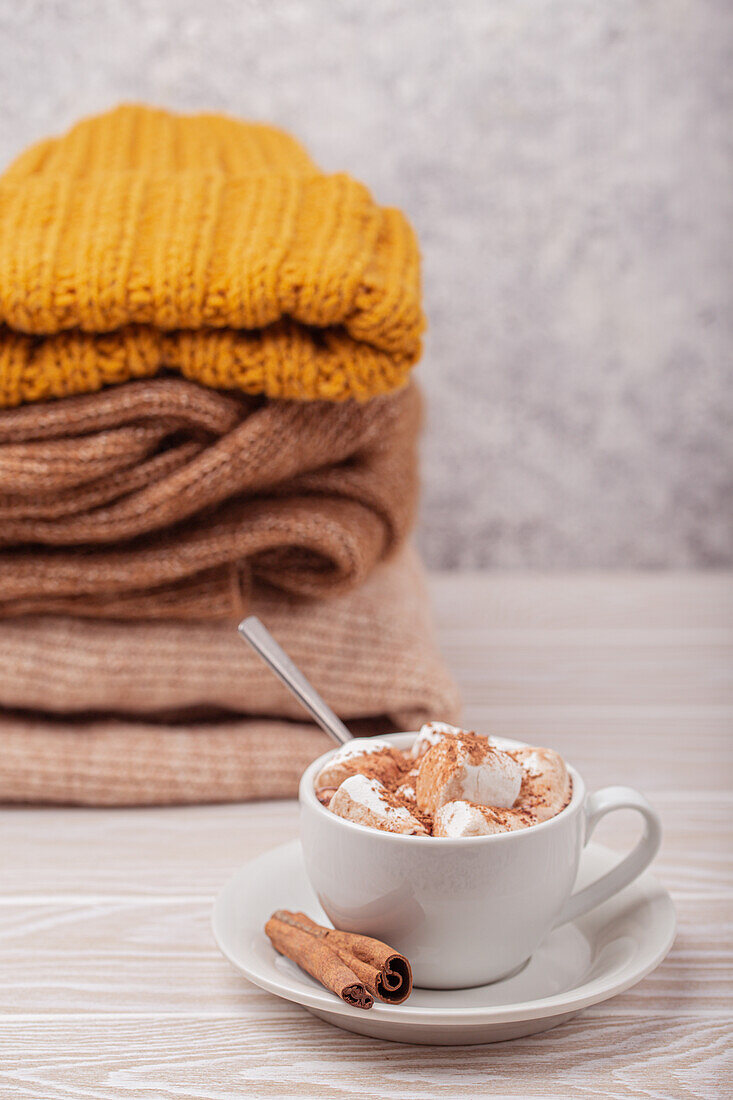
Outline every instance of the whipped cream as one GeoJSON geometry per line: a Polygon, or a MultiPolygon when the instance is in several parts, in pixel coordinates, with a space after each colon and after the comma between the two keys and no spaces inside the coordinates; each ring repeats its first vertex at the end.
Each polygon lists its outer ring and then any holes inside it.
{"type": "Polygon", "coordinates": [[[329,809],[338,816],[357,823],[396,833],[419,835],[426,835],[426,830],[405,806],[399,805],[379,780],[360,774],[356,774],[343,781],[331,799],[329,809]]]}

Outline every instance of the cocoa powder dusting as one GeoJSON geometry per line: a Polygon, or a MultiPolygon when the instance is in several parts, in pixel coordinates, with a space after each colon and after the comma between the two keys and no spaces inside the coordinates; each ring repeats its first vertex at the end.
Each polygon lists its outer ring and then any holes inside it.
{"type": "Polygon", "coordinates": [[[402,791],[398,791],[399,787],[404,785],[404,780],[404,776],[386,787],[390,800],[390,805],[397,807],[401,806],[407,809],[420,823],[431,836],[433,829],[433,818],[432,814],[426,813],[419,809],[414,795],[410,795],[402,791]]]}
{"type": "Polygon", "coordinates": [[[547,800],[537,792],[530,776],[524,771],[522,778],[519,794],[515,802],[515,809],[521,810],[536,811],[537,809],[547,805],[547,800]]]}
{"type": "Polygon", "coordinates": [[[449,739],[456,743],[468,754],[469,762],[473,765],[478,765],[495,751],[492,747],[487,744],[487,738],[479,736],[473,732],[462,732],[458,735],[451,735],[449,739]]]}
{"type": "Polygon", "coordinates": [[[500,825],[505,826],[518,816],[524,825],[528,827],[536,823],[536,819],[530,811],[516,806],[510,810],[498,807],[490,807],[484,806],[471,802],[470,804],[480,811],[487,821],[492,821],[500,825]]]}
{"type": "Polygon", "coordinates": [[[401,751],[390,746],[379,751],[364,753],[344,762],[342,773],[343,779],[351,775],[360,774],[369,779],[375,779],[388,787],[405,771],[405,756],[401,751]]]}
{"type": "MultiPolygon", "coordinates": [[[[381,782],[385,791],[385,800],[393,809],[404,808],[417,819],[429,835],[433,835],[433,814],[418,808],[415,793],[419,768],[409,754],[391,747],[383,751],[372,753],[359,759],[353,770],[381,782]]],[[[487,754],[495,751],[484,738],[472,732],[463,732],[459,735],[446,734],[439,743],[441,759],[452,764],[458,764],[467,758],[475,765],[486,759],[487,754]]],[[[522,777],[520,791],[512,809],[514,815],[519,814],[526,827],[537,823],[537,811],[550,804],[538,791],[526,771],[522,777]]],[[[490,820],[506,824],[508,811],[471,803],[490,820]]],[[[326,806],[334,793],[332,789],[319,791],[319,798],[326,806]]]]}
{"type": "Polygon", "coordinates": [[[432,835],[433,827],[433,819],[431,814],[424,813],[419,810],[414,795],[410,795],[403,791],[398,792],[398,788],[408,786],[414,790],[417,770],[414,762],[407,754],[401,753],[401,766],[396,774],[391,775],[382,781],[386,790],[389,804],[395,808],[404,807],[417,819],[430,836],[432,835]]]}

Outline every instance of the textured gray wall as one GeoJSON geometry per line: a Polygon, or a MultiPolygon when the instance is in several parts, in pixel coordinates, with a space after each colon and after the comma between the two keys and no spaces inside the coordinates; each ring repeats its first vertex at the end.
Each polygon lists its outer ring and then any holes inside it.
{"type": "Polygon", "coordinates": [[[299,134],[325,169],[347,169],[370,184],[379,200],[406,208],[423,242],[430,337],[420,375],[430,399],[421,541],[430,563],[457,566],[714,566],[733,563],[733,457],[731,261],[733,254],[733,190],[731,180],[733,2],[729,0],[308,0],[90,0],[13,3],[0,3],[0,161],[4,162],[29,142],[122,99],[140,99],[184,109],[213,108],[275,121],[299,134]]]}

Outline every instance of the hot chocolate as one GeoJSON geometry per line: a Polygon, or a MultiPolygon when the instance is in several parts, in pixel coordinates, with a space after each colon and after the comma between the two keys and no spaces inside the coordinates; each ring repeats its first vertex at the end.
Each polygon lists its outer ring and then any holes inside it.
{"type": "Polygon", "coordinates": [[[555,816],[570,802],[572,782],[561,756],[552,750],[543,748],[502,748],[490,738],[441,723],[430,723],[422,728],[409,750],[402,751],[379,739],[361,739],[347,745],[332,756],[315,778],[315,794],[330,811],[345,819],[380,830],[412,835],[454,838],[495,834],[530,827],[555,816]]]}

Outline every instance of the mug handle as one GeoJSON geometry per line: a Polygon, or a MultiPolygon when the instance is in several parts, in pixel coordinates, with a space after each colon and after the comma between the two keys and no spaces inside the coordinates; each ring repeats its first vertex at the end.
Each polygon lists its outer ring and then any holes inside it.
{"type": "Polygon", "coordinates": [[[589,795],[584,806],[585,824],[584,846],[587,843],[600,819],[612,811],[625,808],[637,810],[644,819],[644,833],[633,850],[617,865],[598,879],[569,898],[556,921],[556,926],[574,919],[592,909],[618,892],[635,879],[651,863],[659,848],[661,840],[661,824],[659,816],[644,796],[632,788],[621,786],[610,786],[589,795]]]}

